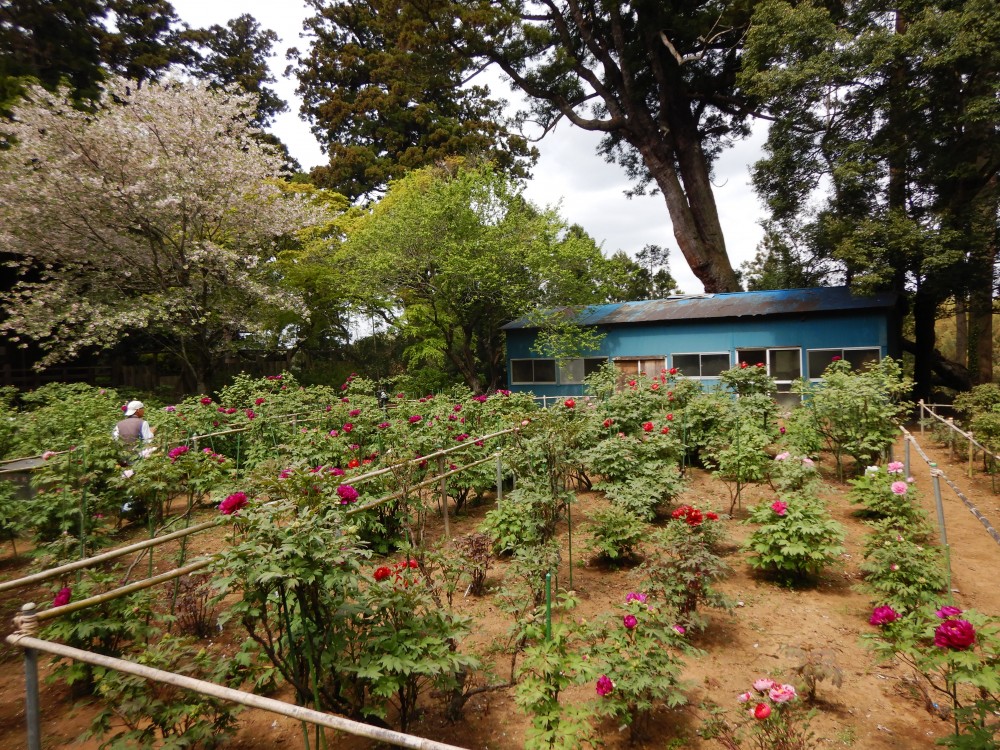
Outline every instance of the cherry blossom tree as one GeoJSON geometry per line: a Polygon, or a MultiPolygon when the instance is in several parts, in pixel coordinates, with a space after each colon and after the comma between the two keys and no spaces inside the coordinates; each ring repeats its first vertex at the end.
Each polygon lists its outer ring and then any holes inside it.
{"type": "Polygon", "coordinates": [[[314,202],[286,188],[279,176],[282,156],[253,137],[254,101],[249,97],[210,89],[203,83],[174,81],[135,83],[116,78],[108,80],[93,112],[74,108],[68,91],[33,88],[6,130],[10,148],[0,148],[0,250],[13,258],[21,278],[0,300],[7,317],[1,326],[13,340],[34,339],[45,351],[40,367],[72,359],[88,348],[107,349],[139,331],[155,338],[178,358],[194,386],[204,391],[215,363],[245,337],[259,333],[281,312],[302,311],[301,300],[281,286],[273,261],[278,248],[299,230],[327,219],[314,202]]]}

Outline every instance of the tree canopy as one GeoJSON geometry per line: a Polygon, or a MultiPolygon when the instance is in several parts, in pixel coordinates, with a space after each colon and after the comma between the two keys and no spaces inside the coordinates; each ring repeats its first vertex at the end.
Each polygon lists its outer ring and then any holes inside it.
{"type": "Polygon", "coordinates": [[[417,170],[392,183],[386,196],[349,226],[343,252],[336,260],[339,271],[350,278],[348,292],[358,306],[377,313],[409,343],[405,355],[412,369],[429,366],[458,373],[476,393],[502,386],[505,367],[503,326],[536,307],[597,302],[594,278],[602,275],[605,261],[594,241],[580,231],[571,231],[553,210],[539,210],[524,199],[518,182],[491,167],[446,163],[417,170]]]}
{"type": "Polygon", "coordinates": [[[42,365],[71,359],[87,347],[108,348],[138,330],[154,336],[179,359],[196,387],[203,390],[213,365],[244,338],[267,325],[268,313],[302,309],[299,300],[276,284],[272,262],[280,239],[324,217],[309,201],[281,187],[281,157],[255,139],[250,123],[256,113],[252,98],[209,89],[203,84],[172,82],[137,84],[111,77],[93,113],[75,109],[68,89],[52,94],[37,86],[29,90],[29,101],[14,109],[10,148],[0,151],[0,250],[18,258],[22,278],[3,298],[8,333],[36,340],[46,352],[42,365]]]}
{"type": "Polygon", "coordinates": [[[465,150],[466,144],[455,133],[455,122],[466,122],[478,135],[496,141],[500,134],[488,125],[500,115],[488,102],[486,89],[467,85],[481,70],[494,65],[531,101],[531,111],[520,113],[520,124],[536,123],[544,134],[562,120],[603,135],[600,152],[623,166],[640,193],[649,185],[663,194],[676,240],[687,262],[708,291],[736,291],[739,286],[728,256],[711,184],[713,160],[730,139],[746,135],[746,111],[735,83],[740,47],[754,3],[677,5],[673,3],[588,4],[573,0],[561,4],[546,0],[514,0],[497,4],[488,0],[390,0],[360,4],[309,0],[318,14],[306,24],[316,37],[308,53],[298,59],[299,86],[315,131],[329,148],[332,163],[318,172],[321,180],[355,195],[391,176],[383,162],[393,160],[400,170],[435,159],[442,149],[465,150]]]}
{"type": "Polygon", "coordinates": [[[978,357],[983,378],[990,378],[992,357],[990,333],[1000,191],[997,176],[1000,165],[1000,7],[989,0],[944,1],[916,0],[889,12],[865,2],[830,6],[769,0],[758,5],[746,45],[746,66],[740,82],[774,118],[763,161],[755,169],[755,184],[770,208],[779,247],[803,246],[819,260],[834,259],[848,280],[865,288],[892,288],[910,296],[914,320],[915,375],[921,395],[927,395],[934,358],[934,319],[940,304],[951,297],[968,300],[980,329],[978,357]]]}

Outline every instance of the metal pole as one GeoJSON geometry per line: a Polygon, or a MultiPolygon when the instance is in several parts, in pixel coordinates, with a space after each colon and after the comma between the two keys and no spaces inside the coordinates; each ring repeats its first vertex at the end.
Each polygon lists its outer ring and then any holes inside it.
{"type": "Polygon", "coordinates": [[[551,640],[551,584],[552,576],[551,572],[547,572],[545,579],[546,613],[546,640],[551,640]]]}
{"type": "Polygon", "coordinates": [[[441,475],[440,484],[440,498],[442,513],[445,537],[450,539],[450,534],[448,510],[447,478],[445,474],[444,456],[438,456],[438,462],[439,474],[441,475]]]}
{"type": "Polygon", "coordinates": [[[923,398],[918,401],[919,405],[919,421],[918,419],[921,434],[924,434],[925,430],[924,421],[924,409],[925,407],[923,398]]]}
{"type": "Polygon", "coordinates": [[[910,444],[911,438],[908,434],[904,436],[904,468],[905,476],[908,477],[912,476],[910,468],[910,462],[911,446],[910,444]]]}
{"type": "Polygon", "coordinates": [[[942,473],[937,467],[936,463],[930,463],[933,482],[937,516],[939,524],[939,533],[941,542],[945,555],[947,576],[948,594],[950,600],[951,598],[951,578],[950,551],[947,539],[946,528],[940,484],[940,477],[942,473]]]}
{"type": "Polygon", "coordinates": [[[572,526],[571,507],[572,503],[567,503],[568,542],[569,570],[569,590],[573,591],[573,557],[572,534],[572,526]]]}
{"type": "Polygon", "coordinates": [[[497,453],[496,460],[496,492],[497,504],[499,508],[503,495],[502,484],[503,480],[502,465],[502,458],[500,453],[497,453]]]}
{"type": "MultiPolygon", "coordinates": [[[[27,750],[41,750],[40,704],[39,693],[38,652],[32,648],[24,648],[25,692],[25,709],[27,736],[27,750]]],[[[14,619],[19,632],[30,634],[37,631],[36,603],[30,602],[24,604],[21,608],[19,616],[14,619]]]]}
{"type": "Polygon", "coordinates": [[[974,437],[971,429],[968,434],[968,477],[973,478],[974,445],[974,437]]]}
{"type": "Polygon", "coordinates": [[[955,445],[954,418],[947,418],[947,424],[949,428],[949,460],[954,460],[955,450],[955,445]]]}

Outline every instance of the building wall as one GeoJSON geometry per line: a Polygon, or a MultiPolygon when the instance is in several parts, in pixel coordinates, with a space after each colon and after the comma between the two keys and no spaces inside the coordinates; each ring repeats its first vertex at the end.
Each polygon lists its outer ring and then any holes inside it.
{"type": "MultiPolygon", "coordinates": [[[[584,356],[623,357],[667,357],[666,367],[672,366],[672,354],[729,352],[731,364],[736,364],[736,350],[743,349],[800,348],[801,372],[807,374],[807,351],[813,349],[878,347],[881,357],[898,355],[895,344],[890,338],[887,313],[870,311],[808,316],[758,317],[744,319],[673,321],[667,323],[634,325],[602,329],[606,334],[599,350],[584,356]]],[[[581,395],[586,388],[580,383],[518,385],[511,382],[511,359],[539,358],[530,351],[537,331],[529,329],[507,330],[508,388],[517,391],[531,391],[538,395],[581,395]]],[[[710,385],[718,381],[706,378],[702,383],[710,385]]]]}

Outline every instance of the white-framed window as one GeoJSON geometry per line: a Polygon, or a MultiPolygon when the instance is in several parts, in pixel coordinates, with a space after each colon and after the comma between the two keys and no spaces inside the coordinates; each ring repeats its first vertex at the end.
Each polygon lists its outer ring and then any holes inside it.
{"type": "Polygon", "coordinates": [[[737,363],[745,362],[750,366],[755,366],[759,363],[765,364],[769,375],[776,381],[776,392],[772,395],[781,406],[792,407],[800,403],[800,395],[791,393],[792,383],[801,376],[801,349],[797,347],[777,347],[765,349],[743,349],[737,350],[737,363]]]}
{"type": "Polygon", "coordinates": [[[834,361],[841,359],[848,361],[854,370],[860,369],[869,364],[879,362],[881,357],[881,349],[877,347],[854,347],[852,348],[841,348],[811,349],[807,350],[807,361],[808,377],[812,380],[820,379],[828,366],[834,361]]]}
{"type": "Polygon", "coordinates": [[[566,384],[578,384],[583,383],[584,379],[599,370],[609,360],[605,357],[587,357],[585,358],[576,358],[565,361],[559,368],[559,382],[566,384]]]}
{"type": "Polygon", "coordinates": [[[511,384],[556,384],[556,359],[511,359],[511,384]]]}
{"type": "Polygon", "coordinates": [[[682,376],[694,378],[710,378],[717,377],[731,366],[731,360],[729,352],[717,352],[713,353],[674,353],[671,360],[673,367],[680,371],[682,376]]]}

